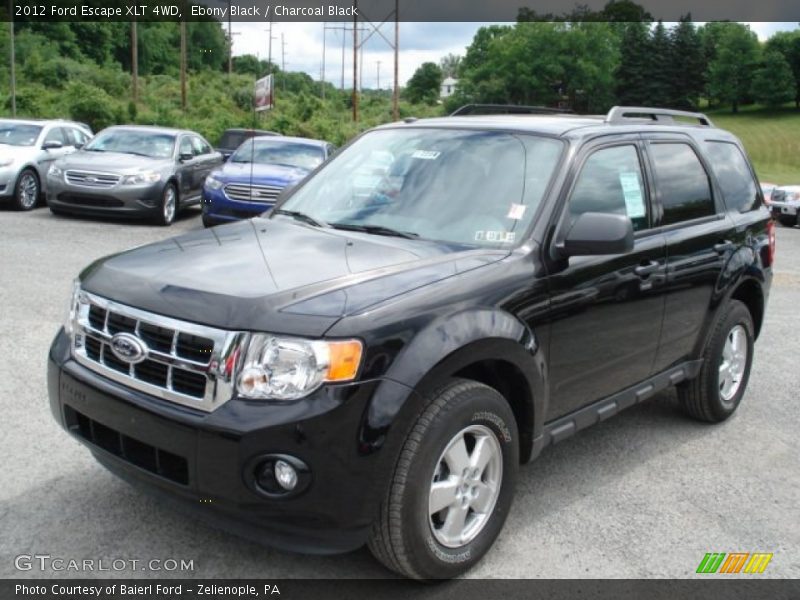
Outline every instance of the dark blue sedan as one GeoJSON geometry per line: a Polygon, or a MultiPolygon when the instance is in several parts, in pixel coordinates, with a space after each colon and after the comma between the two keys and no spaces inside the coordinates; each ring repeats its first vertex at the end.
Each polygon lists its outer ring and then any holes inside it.
{"type": "Polygon", "coordinates": [[[250,218],[261,214],[274,206],[277,198],[282,191],[297,184],[330,156],[334,149],[333,145],[325,141],[294,137],[263,136],[251,139],[242,144],[222,167],[208,176],[203,187],[202,200],[202,223],[207,227],[226,222],[250,218]]]}

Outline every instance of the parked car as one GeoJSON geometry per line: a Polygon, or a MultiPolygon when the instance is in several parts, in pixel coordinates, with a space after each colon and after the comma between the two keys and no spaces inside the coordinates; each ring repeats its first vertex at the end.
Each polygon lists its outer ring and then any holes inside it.
{"type": "Polygon", "coordinates": [[[11,200],[17,210],[31,210],[36,206],[46,184],[46,174],[52,162],[82,147],[92,136],[92,131],[87,125],[71,121],[56,120],[0,119],[0,197],[11,200]]]}
{"type": "Polygon", "coordinates": [[[187,511],[271,544],[299,551],[344,552],[366,544],[387,567],[412,578],[447,578],[465,573],[491,548],[510,510],[519,468],[547,447],[677,384],[680,406],[695,419],[718,424],[733,415],[744,396],[771,286],[775,229],[740,141],[701,114],[645,108],[616,107],[605,118],[521,115],[448,117],[384,125],[359,137],[283,198],[268,216],[158,242],[92,262],[76,281],[68,319],[55,338],[49,354],[48,385],[52,411],[57,421],[113,473],[181,503],[187,511]],[[387,153],[393,158],[386,175],[366,194],[355,176],[362,164],[384,164],[387,153]]]}
{"type": "Polygon", "coordinates": [[[160,225],[171,225],[180,209],[200,203],[202,184],[208,174],[222,163],[222,158],[203,137],[192,131],[155,127],[133,126],[116,126],[103,130],[78,152],[55,161],[48,172],[48,204],[53,214],[78,214],[116,216],[151,217],[160,225]]]}
{"type": "Polygon", "coordinates": [[[770,205],[772,192],[778,187],[775,183],[761,182],[760,185],[764,199],[764,203],[768,206],[770,205]]]}
{"type": "Polygon", "coordinates": [[[254,129],[229,129],[222,133],[217,149],[223,156],[224,160],[228,160],[233,153],[246,141],[254,137],[273,136],[279,136],[280,134],[270,131],[254,129]]]}
{"type": "Polygon", "coordinates": [[[798,216],[800,213],[800,185],[796,186],[785,186],[777,187],[772,193],[770,206],[773,216],[783,225],[789,227],[793,227],[798,224],[798,216]]]}
{"type": "Polygon", "coordinates": [[[210,174],[203,187],[203,223],[207,227],[226,222],[249,218],[259,215],[272,207],[283,190],[298,184],[314,169],[324,162],[335,148],[328,142],[304,138],[271,136],[253,138],[241,145],[224,165],[210,174]]]}

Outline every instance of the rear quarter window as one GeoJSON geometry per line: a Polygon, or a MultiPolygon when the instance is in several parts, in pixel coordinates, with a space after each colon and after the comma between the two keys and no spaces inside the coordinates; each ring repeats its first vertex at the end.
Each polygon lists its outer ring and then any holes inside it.
{"type": "Polygon", "coordinates": [[[721,189],[726,206],[731,210],[746,212],[760,207],[760,202],[757,185],[745,156],[736,144],[729,142],[710,141],[705,143],[706,154],[721,189]]]}

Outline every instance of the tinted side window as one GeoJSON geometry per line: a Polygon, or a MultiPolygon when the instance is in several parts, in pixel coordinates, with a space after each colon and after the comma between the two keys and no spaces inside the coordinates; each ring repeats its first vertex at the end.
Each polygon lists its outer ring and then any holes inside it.
{"type": "Polygon", "coordinates": [[[210,154],[212,151],[211,147],[201,138],[197,136],[192,136],[192,143],[195,155],[201,155],[210,154]]]}
{"type": "Polygon", "coordinates": [[[648,223],[648,209],[641,167],[637,150],[633,144],[600,149],[593,153],[585,162],[578,177],[569,202],[569,215],[572,223],[580,215],[587,212],[598,212],[625,215],[631,219],[635,230],[647,229],[648,223]]]}
{"type": "Polygon", "coordinates": [[[193,155],[195,154],[192,142],[189,137],[183,136],[180,141],[179,152],[180,155],[193,155]]]}
{"type": "Polygon", "coordinates": [[[758,189],[746,159],[740,149],[734,143],[720,142],[706,142],[705,146],[707,155],[722,192],[726,204],[729,209],[745,212],[759,207],[758,189]]]}
{"type": "Polygon", "coordinates": [[[657,143],[650,146],[650,151],[653,162],[657,189],[664,209],[663,224],[667,225],[709,216],[716,213],[708,175],[694,151],[688,144],[678,143],[657,143]]]}
{"type": "Polygon", "coordinates": [[[89,138],[87,134],[81,130],[76,128],[68,129],[71,139],[72,145],[79,145],[81,146],[86,144],[89,138]]]}
{"type": "Polygon", "coordinates": [[[53,127],[47,134],[43,142],[59,142],[64,145],[68,143],[64,136],[62,128],[58,127],[53,127]]]}

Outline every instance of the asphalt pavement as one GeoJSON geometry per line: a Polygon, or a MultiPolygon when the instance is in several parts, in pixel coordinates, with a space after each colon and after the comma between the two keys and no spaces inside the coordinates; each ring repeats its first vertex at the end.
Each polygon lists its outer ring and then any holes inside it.
{"type": "MultiPolygon", "coordinates": [[[[674,392],[665,393],[545,451],[535,462],[522,468],[513,510],[495,546],[469,577],[531,578],[691,578],[706,552],[766,552],[775,554],[762,577],[800,577],[800,399],[797,391],[800,357],[800,228],[779,228],[774,282],[746,396],[736,415],[724,424],[712,426],[689,420],[676,409],[674,392]]],[[[55,571],[50,560],[91,560],[112,570],[93,573],[103,576],[220,578],[381,577],[390,576],[365,549],[342,556],[302,556],[269,549],[202,525],[135,490],[97,465],[87,450],[58,427],[50,415],[46,393],[45,364],[49,344],[64,319],[71,283],[79,271],[95,258],[201,227],[198,211],[190,212],[168,229],[137,223],[54,217],[45,207],[24,214],[0,208],[0,333],[3,355],[0,365],[0,577],[86,577],[92,572],[55,571]],[[49,555],[44,572],[34,560],[30,570],[17,570],[29,563],[19,555],[49,555]],[[192,571],[166,571],[171,561],[192,561],[192,571]],[[160,559],[161,572],[141,564],[160,559]],[[114,560],[128,561],[122,570],[113,570],[114,560]]]]}

